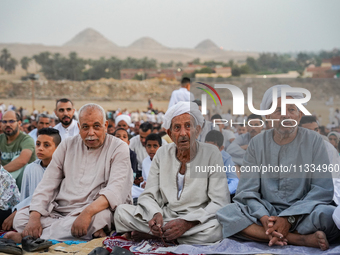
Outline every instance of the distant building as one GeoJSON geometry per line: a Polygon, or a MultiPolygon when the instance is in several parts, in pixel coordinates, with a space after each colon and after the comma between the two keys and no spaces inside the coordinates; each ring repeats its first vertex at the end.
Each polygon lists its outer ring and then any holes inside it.
{"type": "Polygon", "coordinates": [[[331,59],[331,67],[332,65],[331,69],[333,70],[338,71],[340,70],[340,55],[339,57],[335,57],[331,59]]]}
{"type": "Polygon", "coordinates": [[[201,69],[207,67],[206,65],[202,65],[196,64],[188,63],[188,65],[184,67],[183,67],[180,69],[184,72],[182,73],[186,73],[189,74],[201,69]]]}
{"type": "Polygon", "coordinates": [[[225,67],[219,66],[214,68],[213,67],[214,73],[197,73],[196,72],[195,77],[200,78],[206,78],[210,77],[215,78],[221,77],[226,78],[232,76],[232,69],[229,67],[225,67]]]}
{"type": "Polygon", "coordinates": [[[323,59],[322,63],[320,67],[316,67],[313,65],[308,66],[304,71],[303,77],[320,78],[332,78],[339,77],[340,69],[340,57],[333,57],[335,58],[327,59],[323,59]]]}
{"type": "Polygon", "coordinates": [[[145,73],[143,69],[121,69],[120,71],[120,75],[121,79],[132,79],[137,75],[141,75],[145,73]]]}
{"type": "Polygon", "coordinates": [[[277,74],[261,75],[256,75],[256,78],[296,78],[300,76],[300,74],[296,71],[290,71],[287,73],[277,74]]]}
{"type": "Polygon", "coordinates": [[[182,69],[176,68],[170,68],[166,69],[121,69],[120,72],[121,79],[132,79],[137,76],[141,76],[145,79],[157,78],[161,79],[172,80],[180,80],[182,77],[183,73],[182,69]]]}

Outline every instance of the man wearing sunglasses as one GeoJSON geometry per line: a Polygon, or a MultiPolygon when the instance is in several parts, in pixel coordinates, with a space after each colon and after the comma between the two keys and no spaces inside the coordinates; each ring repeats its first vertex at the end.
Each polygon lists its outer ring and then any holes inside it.
{"type": "Polygon", "coordinates": [[[30,136],[25,134],[21,132],[19,128],[21,124],[20,115],[12,111],[6,111],[2,117],[1,124],[3,134],[0,135],[1,164],[4,168],[6,170],[11,173],[11,174],[16,181],[17,185],[20,191],[23,173],[26,165],[34,161],[35,159],[35,145],[33,140],[30,136]]]}

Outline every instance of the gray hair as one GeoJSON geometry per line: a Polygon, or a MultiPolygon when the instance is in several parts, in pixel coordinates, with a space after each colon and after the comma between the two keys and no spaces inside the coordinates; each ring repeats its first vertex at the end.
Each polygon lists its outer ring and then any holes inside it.
{"type": "Polygon", "coordinates": [[[42,118],[47,118],[51,119],[50,116],[46,115],[48,114],[41,113],[43,114],[39,114],[36,119],[36,121],[40,122],[39,121],[39,119],[42,118]]]}
{"type": "Polygon", "coordinates": [[[79,121],[80,123],[80,118],[83,111],[85,111],[89,109],[94,110],[98,110],[102,113],[103,117],[103,124],[105,124],[106,120],[106,115],[105,111],[102,106],[99,105],[94,103],[89,103],[84,105],[80,108],[79,113],[79,121]]]}

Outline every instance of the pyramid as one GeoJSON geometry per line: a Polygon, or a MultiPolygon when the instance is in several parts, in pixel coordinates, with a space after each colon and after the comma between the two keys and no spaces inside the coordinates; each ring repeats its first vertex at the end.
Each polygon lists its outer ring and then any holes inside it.
{"type": "Polygon", "coordinates": [[[74,47],[85,47],[101,49],[107,49],[118,48],[118,46],[117,45],[106,38],[101,34],[95,30],[91,28],[88,28],[79,33],[69,41],[64,44],[63,46],[74,47]]]}
{"type": "Polygon", "coordinates": [[[143,37],[133,42],[129,47],[129,48],[138,49],[165,49],[168,48],[164,46],[155,40],[149,37],[143,37]]]}
{"type": "Polygon", "coordinates": [[[203,41],[198,44],[195,48],[195,49],[202,50],[220,50],[220,48],[213,42],[209,39],[207,39],[203,41]]]}

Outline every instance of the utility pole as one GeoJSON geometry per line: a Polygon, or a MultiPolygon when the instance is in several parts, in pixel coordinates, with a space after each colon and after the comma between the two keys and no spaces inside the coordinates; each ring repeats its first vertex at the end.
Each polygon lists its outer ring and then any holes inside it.
{"type": "Polygon", "coordinates": [[[35,83],[34,85],[35,80],[38,80],[39,79],[39,75],[37,74],[31,74],[30,73],[29,78],[31,82],[31,86],[32,98],[32,112],[34,111],[35,105],[35,100],[34,93],[35,95],[34,87],[35,83]]]}
{"type": "Polygon", "coordinates": [[[32,92],[32,112],[33,112],[35,108],[34,103],[34,81],[35,80],[31,79],[31,86],[32,90],[31,88],[32,92]]]}

